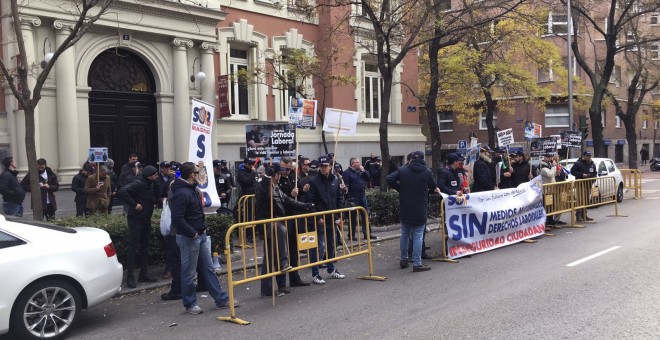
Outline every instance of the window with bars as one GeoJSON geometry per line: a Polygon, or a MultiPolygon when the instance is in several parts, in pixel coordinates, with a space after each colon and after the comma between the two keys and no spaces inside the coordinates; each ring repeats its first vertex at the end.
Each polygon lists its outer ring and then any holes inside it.
{"type": "Polygon", "coordinates": [[[568,32],[568,18],[567,14],[552,13],[549,13],[547,26],[548,34],[561,35],[566,35],[568,32]]]}
{"type": "Polygon", "coordinates": [[[651,60],[660,60],[660,43],[655,43],[650,46],[649,51],[650,56],[649,56],[651,60]]]}
{"type": "Polygon", "coordinates": [[[383,89],[383,81],[376,64],[364,63],[364,78],[363,83],[364,87],[363,92],[363,109],[365,113],[365,118],[371,120],[376,120],[380,118],[381,108],[381,101],[383,89]]]}
{"type": "Polygon", "coordinates": [[[660,24],[660,13],[654,12],[655,13],[651,13],[649,19],[649,23],[652,25],[656,25],[660,24]]]}
{"type": "Polygon", "coordinates": [[[237,116],[247,117],[249,113],[249,90],[247,84],[239,79],[239,74],[248,71],[249,64],[248,57],[248,51],[242,49],[230,48],[230,62],[229,66],[230,80],[230,109],[232,116],[239,117],[237,116]]]}

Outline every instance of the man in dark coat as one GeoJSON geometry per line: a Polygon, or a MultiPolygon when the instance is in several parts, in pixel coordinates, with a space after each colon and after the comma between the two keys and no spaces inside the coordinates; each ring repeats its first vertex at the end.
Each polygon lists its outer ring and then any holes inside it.
{"type": "MultiPolygon", "coordinates": [[[[329,157],[325,156],[321,156],[318,160],[320,167],[320,173],[312,177],[310,183],[310,189],[306,195],[306,202],[315,204],[315,211],[324,211],[337,209],[342,207],[342,191],[345,192],[345,186],[341,185],[338,178],[331,172],[331,161],[329,157]]],[[[335,257],[335,241],[336,237],[335,228],[335,220],[341,220],[341,216],[332,214],[317,217],[317,223],[318,227],[317,234],[319,244],[318,253],[314,247],[311,251],[311,262],[318,262],[321,254],[325,253],[325,246],[327,246],[327,259],[331,259],[335,257]]],[[[344,279],[346,275],[340,274],[332,262],[327,263],[327,272],[331,278],[338,279],[344,279]]],[[[326,283],[320,275],[318,266],[313,266],[312,269],[313,283],[321,285],[326,283]]]]}
{"type": "MultiPolygon", "coordinates": [[[[344,183],[348,188],[348,194],[354,204],[362,207],[369,213],[366,195],[366,190],[369,186],[371,179],[370,175],[361,164],[360,159],[354,157],[349,159],[349,167],[343,174],[344,183]]],[[[361,230],[365,239],[367,238],[367,231],[365,221],[357,221],[362,216],[356,212],[351,212],[351,222],[352,238],[356,239],[357,228],[358,224],[361,226],[361,230]]],[[[376,239],[378,238],[369,232],[370,239],[376,239]]]]}
{"type": "Polygon", "coordinates": [[[399,192],[401,229],[400,248],[401,252],[400,263],[400,267],[404,268],[408,267],[408,243],[411,232],[413,239],[413,272],[429,271],[432,268],[424,265],[421,261],[423,235],[425,230],[428,213],[428,194],[432,192],[440,192],[433,178],[431,170],[427,166],[424,160],[424,153],[421,151],[416,151],[411,154],[411,160],[408,165],[401,167],[387,177],[387,182],[389,186],[399,192]]]}
{"type": "MultiPolygon", "coordinates": [[[[570,170],[571,174],[575,177],[576,180],[592,178],[597,178],[597,172],[595,163],[591,159],[592,155],[592,151],[584,151],[582,157],[576,161],[570,170]]],[[[582,209],[576,212],[576,219],[579,221],[592,221],[593,219],[587,216],[587,212],[586,209],[582,209]]]]}
{"type": "MultiPolygon", "coordinates": [[[[41,194],[43,216],[49,221],[54,219],[57,208],[56,198],[54,193],[59,190],[59,183],[56,175],[47,164],[46,160],[42,158],[37,160],[37,168],[39,176],[39,183],[41,194]]],[[[21,182],[21,185],[26,192],[31,192],[30,184],[29,171],[21,182]]]]}
{"type": "Polygon", "coordinates": [[[234,181],[231,172],[228,168],[226,160],[213,160],[213,166],[214,174],[216,190],[220,199],[221,205],[222,207],[227,208],[231,199],[234,186],[234,181]]]}
{"type": "Polygon", "coordinates": [[[118,193],[120,198],[128,208],[127,217],[129,233],[129,245],[127,249],[126,265],[127,273],[127,286],[130,288],[136,288],[136,282],[134,276],[135,259],[139,248],[140,273],[138,279],[139,282],[156,282],[156,280],[148,275],[148,251],[151,234],[151,219],[154,208],[154,193],[153,183],[156,179],[158,175],[158,170],[152,166],[146,166],[140,175],[137,175],[133,181],[121,187],[118,193]]]}
{"type": "Polygon", "coordinates": [[[515,153],[514,161],[512,162],[512,166],[513,172],[511,178],[511,184],[513,188],[517,187],[521,184],[528,182],[533,178],[533,176],[530,171],[530,165],[523,152],[519,150],[515,153]]]}
{"type": "Polygon", "coordinates": [[[89,212],[86,207],[87,199],[87,195],[84,191],[86,181],[89,175],[93,172],[93,167],[86,165],[79,172],[72,180],[71,187],[72,191],[75,192],[75,196],[74,200],[76,207],[76,216],[83,217],[89,215],[89,212]]]}
{"type": "Polygon", "coordinates": [[[167,197],[167,191],[169,187],[170,182],[174,180],[175,178],[174,172],[172,170],[171,163],[167,161],[164,161],[159,164],[159,174],[157,178],[154,183],[154,189],[155,201],[156,207],[162,209],[163,207],[163,199],[167,197]]]}
{"type": "Polygon", "coordinates": [[[8,215],[22,217],[23,213],[23,201],[26,195],[25,191],[20,184],[17,178],[18,173],[15,161],[14,161],[13,157],[7,157],[3,159],[2,163],[4,167],[4,171],[0,175],[0,193],[3,197],[3,214],[8,215]]]}
{"type": "Polygon", "coordinates": [[[472,187],[471,192],[480,192],[493,190],[497,189],[495,184],[494,177],[491,173],[491,168],[489,165],[492,160],[490,157],[490,148],[487,146],[482,146],[480,150],[479,158],[475,162],[473,166],[473,180],[474,182],[472,187]]]}
{"type": "Polygon", "coordinates": [[[446,166],[441,168],[438,172],[438,176],[437,185],[441,192],[450,195],[457,195],[462,193],[462,180],[457,171],[460,161],[465,160],[461,156],[455,153],[452,153],[447,156],[446,166]]]}

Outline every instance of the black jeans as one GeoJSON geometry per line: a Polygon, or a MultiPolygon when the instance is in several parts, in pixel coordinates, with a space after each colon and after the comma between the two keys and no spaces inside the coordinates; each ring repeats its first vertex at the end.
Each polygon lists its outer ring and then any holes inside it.
{"type": "Polygon", "coordinates": [[[150,242],[151,230],[151,225],[149,220],[144,221],[144,220],[127,217],[129,233],[129,244],[127,250],[126,262],[127,275],[132,275],[135,268],[135,258],[138,256],[141,271],[140,275],[146,275],[148,268],[148,250],[150,242]]]}
{"type": "Polygon", "coordinates": [[[54,219],[55,217],[55,211],[56,211],[52,203],[48,203],[44,208],[43,211],[43,215],[46,220],[50,221],[54,219]]]}
{"type": "Polygon", "coordinates": [[[84,217],[88,215],[89,213],[87,209],[86,208],[86,202],[75,202],[76,208],[76,216],[79,217],[84,217]]]}

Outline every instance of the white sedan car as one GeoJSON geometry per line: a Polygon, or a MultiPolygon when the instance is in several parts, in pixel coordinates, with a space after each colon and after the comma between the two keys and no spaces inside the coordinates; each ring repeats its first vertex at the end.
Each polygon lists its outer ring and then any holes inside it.
{"type": "MultiPolygon", "coordinates": [[[[622,202],[624,194],[623,176],[622,174],[615,164],[613,160],[605,158],[592,158],[592,160],[596,166],[598,177],[611,176],[615,177],[616,184],[617,188],[616,195],[617,202],[622,202]]],[[[577,158],[568,159],[560,161],[560,164],[570,171],[573,165],[577,160],[577,158]]],[[[573,180],[575,179],[573,175],[569,173],[568,180],[573,180]]]]}
{"type": "Polygon", "coordinates": [[[100,229],[84,227],[74,228],[64,228],[41,222],[5,218],[0,214],[0,273],[2,282],[0,292],[0,334],[11,333],[12,338],[25,339],[59,339],[65,336],[78,318],[81,310],[94,306],[109,299],[120,290],[122,277],[122,266],[118,261],[113,244],[107,232],[100,229]]]}

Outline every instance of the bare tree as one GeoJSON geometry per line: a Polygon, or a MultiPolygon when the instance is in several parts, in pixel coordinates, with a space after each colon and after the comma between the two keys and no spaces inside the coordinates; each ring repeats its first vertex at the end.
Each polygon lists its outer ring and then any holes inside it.
{"type": "MultiPolygon", "coordinates": [[[[656,12],[660,9],[660,3],[656,0],[608,0],[604,1],[572,1],[572,14],[573,21],[569,32],[576,38],[572,40],[571,47],[577,62],[584,71],[593,90],[589,113],[595,156],[605,157],[605,150],[603,144],[602,108],[604,103],[604,98],[608,97],[616,102],[617,98],[608,88],[610,80],[615,74],[616,56],[625,53],[642,53],[645,49],[639,48],[660,40],[658,34],[636,35],[642,31],[635,32],[646,15],[656,12]]],[[[639,98],[641,91],[636,95],[627,97],[630,101],[628,106],[634,108],[635,98],[639,98]]],[[[622,119],[626,119],[634,125],[634,116],[618,114],[622,119]]],[[[648,79],[640,72],[636,88],[639,80],[648,79]]],[[[560,0],[565,6],[566,0],[560,0]]],[[[633,132],[633,142],[636,140],[633,132]]],[[[630,56],[630,60],[636,59],[630,56]]],[[[636,162],[636,150],[634,153],[636,162]]]]}
{"type": "Polygon", "coordinates": [[[42,203],[36,163],[37,159],[35,141],[35,119],[34,112],[41,98],[41,91],[46,80],[58,58],[63,52],[77,43],[83,35],[89,31],[94,23],[103,15],[114,0],[76,0],[68,2],[63,2],[61,6],[67,10],[75,19],[75,23],[66,39],[56,48],[50,60],[40,69],[35,65],[28,64],[26,49],[21,22],[22,5],[16,0],[10,0],[11,11],[12,29],[15,35],[15,43],[19,52],[17,56],[16,65],[9,64],[0,57],[0,67],[3,79],[8,85],[13,94],[24,111],[25,117],[25,138],[27,159],[29,172],[33,214],[35,220],[43,219],[42,203]],[[28,85],[28,77],[33,77],[36,72],[36,82],[31,90],[28,85]]]}

